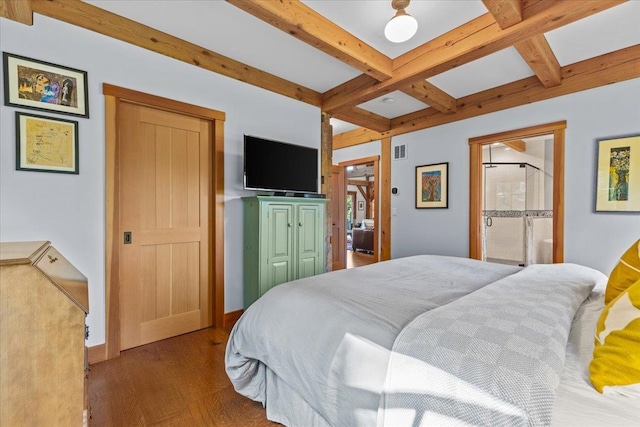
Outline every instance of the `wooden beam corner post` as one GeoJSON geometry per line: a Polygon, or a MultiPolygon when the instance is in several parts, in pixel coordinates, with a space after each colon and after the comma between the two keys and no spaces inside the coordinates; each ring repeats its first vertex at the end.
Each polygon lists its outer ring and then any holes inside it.
{"type": "Polygon", "coordinates": [[[325,271],[332,271],[333,258],[331,242],[333,224],[332,219],[332,203],[335,203],[332,199],[332,162],[333,140],[333,133],[330,121],[331,116],[323,112],[321,116],[321,192],[326,195],[329,201],[326,205],[325,210],[325,271]]]}

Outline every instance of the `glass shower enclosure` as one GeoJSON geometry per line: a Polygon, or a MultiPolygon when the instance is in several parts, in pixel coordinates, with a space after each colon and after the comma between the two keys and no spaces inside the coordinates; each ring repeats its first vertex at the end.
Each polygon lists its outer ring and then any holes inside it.
{"type": "Polygon", "coordinates": [[[528,163],[484,163],[483,254],[484,261],[523,266],[539,263],[552,263],[552,202],[544,195],[550,192],[548,186],[552,179],[539,168],[528,163]]]}

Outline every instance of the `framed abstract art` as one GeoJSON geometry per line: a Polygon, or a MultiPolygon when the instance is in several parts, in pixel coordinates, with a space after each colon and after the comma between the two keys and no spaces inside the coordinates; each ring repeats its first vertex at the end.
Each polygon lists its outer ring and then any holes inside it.
{"type": "Polygon", "coordinates": [[[61,113],[89,118],[88,99],[87,72],[3,52],[5,105],[61,113]]]}
{"type": "Polygon", "coordinates": [[[435,164],[416,166],[416,199],[415,206],[417,209],[430,208],[448,208],[448,162],[435,164]]]}
{"type": "Polygon", "coordinates": [[[627,212],[640,212],[640,134],[630,136],[602,139],[598,140],[598,151],[596,189],[596,211],[627,212]]]}
{"type": "Polygon", "coordinates": [[[79,174],[78,129],[78,122],[50,117],[16,112],[16,169],[25,171],[48,172],[79,174]]]}

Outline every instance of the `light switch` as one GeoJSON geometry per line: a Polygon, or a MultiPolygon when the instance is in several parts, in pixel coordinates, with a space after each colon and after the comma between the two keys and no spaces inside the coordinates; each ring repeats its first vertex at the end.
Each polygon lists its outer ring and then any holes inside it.
{"type": "Polygon", "coordinates": [[[396,208],[392,208],[392,216],[396,216],[397,214],[397,210],[396,208]]]}

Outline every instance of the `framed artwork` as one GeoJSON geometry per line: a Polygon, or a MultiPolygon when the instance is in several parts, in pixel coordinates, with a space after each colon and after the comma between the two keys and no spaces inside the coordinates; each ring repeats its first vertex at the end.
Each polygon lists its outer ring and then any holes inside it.
{"type": "Polygon", "coordinates": [[[16,170],[79,174],[78,135],[78,122],[74,121],[16,112],[16,170]]]}
{"type": "Polygon", "coordinates": [[[596,211],[629,212],[640,212],[640,134],[630,136],[604,139],[598,140],[597,182],[596,187],[596,211]]]}
{"type": "Polygon", "coordinates": [[[89,118],[87,72],[3,52],[5,105],[39,110],[43,110],[89,118]]]}
{"type": "Polygon", "coordinates": [[[431,208],[448,208],[448,162],[443,163],[418,166],[416,166],[416,209],[431,208]]]}
{"type": "Polygon", "coordinates": [[[364,201],[358,201],[358,210],[364,210],[364,201]]]}

